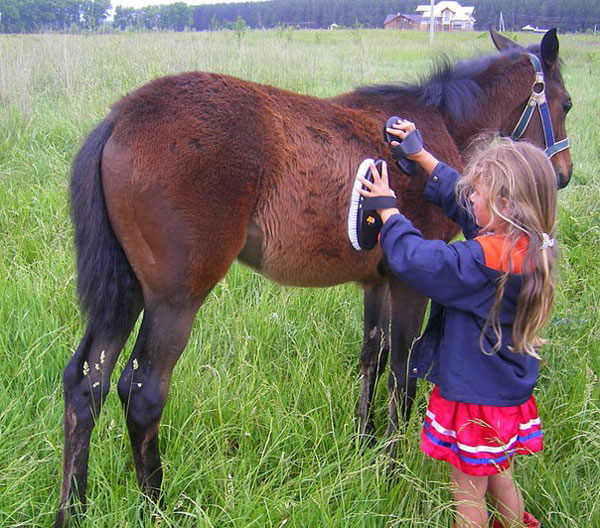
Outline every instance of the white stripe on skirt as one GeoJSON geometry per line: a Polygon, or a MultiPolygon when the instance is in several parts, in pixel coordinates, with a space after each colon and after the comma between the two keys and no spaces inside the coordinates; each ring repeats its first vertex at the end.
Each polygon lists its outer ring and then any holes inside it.
{"type": "MultiPolygon", "coordinates": [[[[511,438],[507,444],[495,446],[472,446],[461,443],[456,440],[456,446],[462,451],[470,453],[502,453],[511,449],[518,439],[518,434],[511,438]]],[[[439,433],[456,439],[457,437],[456,431],[447,429],[437,422],[435,414],[429,410],[426,410],[426,416],[431,419],[431,424],[439,433]]],[[[539,418],[535,418],[524,424],[519,424],[519,429],[522,431],[529,429],[536,425],[542,424],[539,418]]]]}

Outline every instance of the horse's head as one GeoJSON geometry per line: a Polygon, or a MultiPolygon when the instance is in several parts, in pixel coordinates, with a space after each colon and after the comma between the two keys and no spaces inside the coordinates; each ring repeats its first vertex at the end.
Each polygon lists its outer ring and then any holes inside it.
{"type": "Polygon", "coordinates": [[[499,51],[518,50],[528,54],[537,76],[527,100],[519,101],[518,107],[507,116],[507,121],[502,128],[516,139],[522,138],[545,149],[555,169],[559,188],[565,187],[569,182],[572,172],[572,162],[568,144],[565,123],[566,116],[572,105],[571,98],[565,87],[560,70],[559,55],[559,45],[555,29],[550,30],[544,34],[540,45],[525,49],[491,28],[490,32],[492,40],[499,51]]]}

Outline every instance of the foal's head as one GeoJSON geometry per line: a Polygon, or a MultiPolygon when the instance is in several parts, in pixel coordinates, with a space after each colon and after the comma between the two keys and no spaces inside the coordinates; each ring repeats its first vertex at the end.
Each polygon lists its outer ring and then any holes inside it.
{"type": "MultiPolygon", "coordinates": [[[[550,30],[544,34],[540,45],[535,45],[525,49],[492,29],[490,33],[495,45],[500,52],[520,50],[534,55],[538,58],[542,69],[544,86],[536,80],[531,90],[538,92],[545,88],[545,95],[552,131],[543,129],[541,116],[543,112],[539,105],[534,111],[530,121],[520,137],[547,150],[556,173],[558,185],[561,189],[568,184],[572,173],[572,161],[566,138],[565,118],[572,105],[571,98],[565,87],[560,70],[559,52],[559,45],[555,29],[550,30]],[[548,144],[554,142],[553,147],[548,144]]],[[[516,124],[512,122],[506,125],[511,131],[516,124]]],[[[510,116],[511,121],[515,120],[514,116],[510,116]]],[[[523,109],[527,103],[523,100],[523,109]]]]}

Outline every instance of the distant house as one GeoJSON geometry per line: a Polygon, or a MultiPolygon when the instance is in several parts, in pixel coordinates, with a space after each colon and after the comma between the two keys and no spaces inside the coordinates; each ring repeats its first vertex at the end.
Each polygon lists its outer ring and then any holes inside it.
{"type": "Polygon", "coordinates": [[[420,29],[421,21],[421,15],[396,13],[398,14],[388,14],[384,22],[384,29],[420,29]]]}
{"type": "Polygon", "coordinates": [[[543,29],[529,24],[521,28],[522,31],[529,31],[539,33],[545,33],[549,30],[547,29],[543,29]]]}
{"type": "MultiPolygon", "coordinates": [[[[435,29],[446,31],[462,30],[473,30],[475,21],[473,14],[475,6],[463,6],[456,1],[449,1],[443,0],[434,5],[433,9],[435,29]]],[[[430,5],[419,5],[415,11],[421,15],[421,29],[426,31],[429,27],[431,16],[431,10],[430,5]]]]}

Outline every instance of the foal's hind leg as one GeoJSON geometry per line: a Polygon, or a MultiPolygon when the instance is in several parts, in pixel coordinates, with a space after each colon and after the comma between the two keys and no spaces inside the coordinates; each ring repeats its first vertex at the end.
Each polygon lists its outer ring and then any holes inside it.
{"type": "MultiPolygon", "coordinates": [[[[392,437],[399,429],[399,413],[403,418],[404,422],[408,422],[416,391],[416,378],[408,376],[408,357],[413,340],[419,335],[424,314],[427,303],[427,299],[404,284],[393,279],[390,283],[392,310],[390,371],[388,381],[388,387],[390,396],[389,409],[389,420],[387,432],[387,436],[392,437]]],[[[396,452],[395,441],[392,440],[389,450],[390,456],[395,457],[396,452]]]]}
{"type": "Polygon", "coordinates": [[[141,302],[138,300],[131,313],[130,320],[124,323],[119,334],[115,336],[112,329],[87,329],[83,339],[64,371],[63,378],[65,407],[64,416],[64,430],[65,444],[63,466],[64,470],[59,512],[54,526],[62,527],[67,525],[67,510],[70,504],[71,514],[76,513],[77,509],[85,510],[85,498],[87,482],[88,460],[90,437],[97,418],[109,389],[110,376],[117,358],[141,309],[141,302]],[[74,499],[79,500],[80,504],[73,504],[74,499]]]}
{"type": "Polygon", "coordinates": [[[374,428],[372,414],[372,404],[375,393],[376,384],[385,368],[389,351],[390,296],[388,282],[367,286],[364,295],[364,315],[363,344],[359,363],[362,380],[362,387],[359,405],[359,427],[360,435],[367,440],[371,439],[374,428]]]}
{"type": "Polygon", "coordinates": [[[195,314],[208,291],[202,297],[182,302],[175,302],[164,300],[147,302],[141,329],[131,357],[118,383],[118,392],[124,408],[139,483],[145,493],[154,499],[158,498],[162,480],[162,472],[158,439],[159,424],[167,397],[172,371],[188,340],[195,314]]]}

